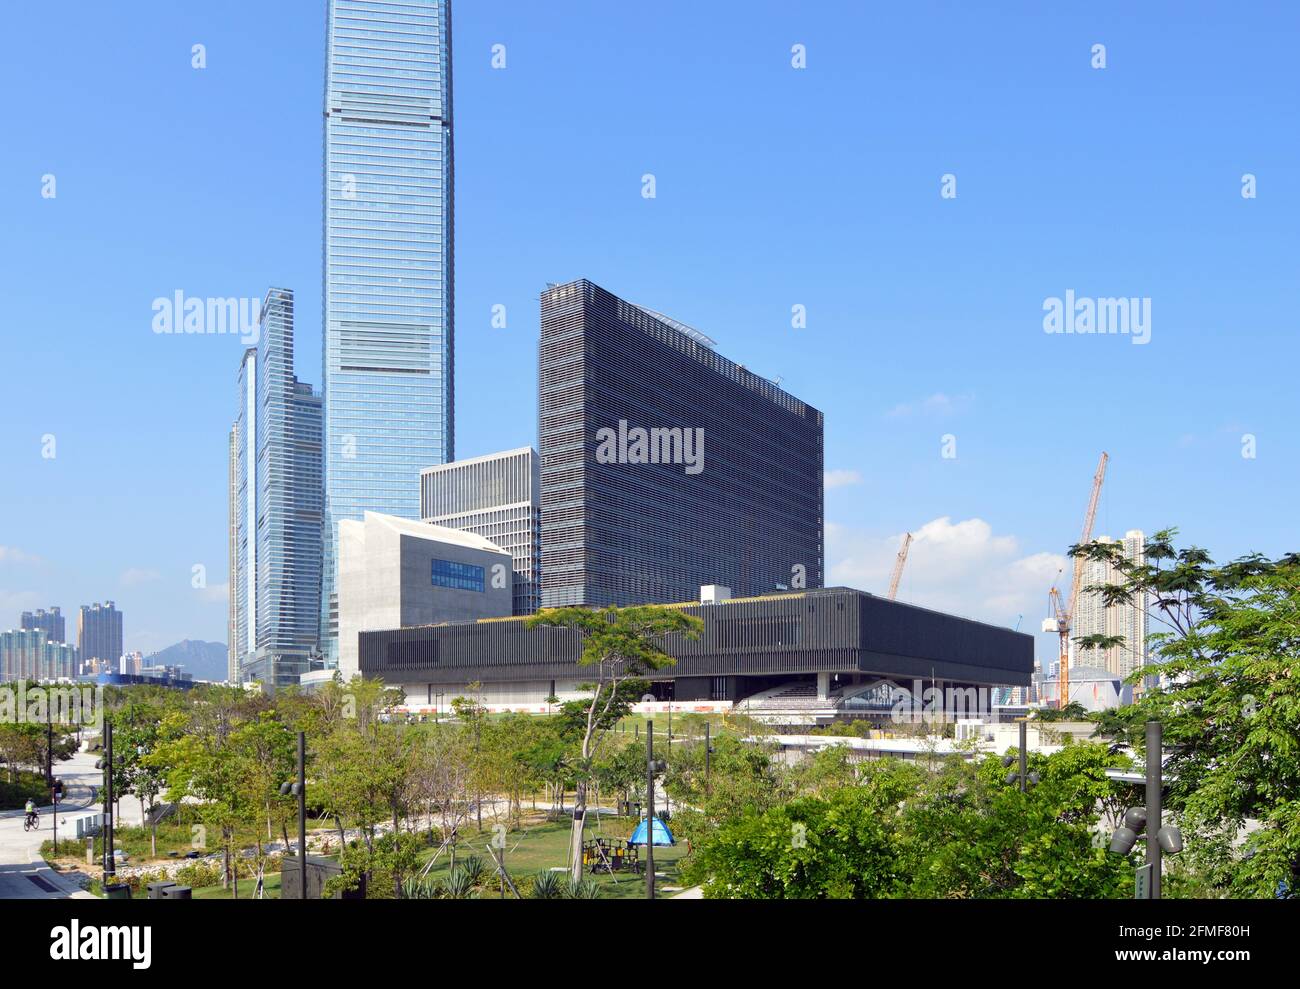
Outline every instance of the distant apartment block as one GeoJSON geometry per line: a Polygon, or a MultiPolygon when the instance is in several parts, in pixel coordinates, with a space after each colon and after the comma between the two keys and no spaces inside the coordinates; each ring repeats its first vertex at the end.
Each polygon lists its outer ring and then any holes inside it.
{"type": "Polygon", "coordinates": [[[480,535],[511,554],[513,562],[513,609],[515,615],[533,614],[540,605],[541,528],[540,517],[540,477],[537,453],[527,447],[426,468],[420,474],[421,519],[427,523],[480,535]]]}
{"type": "Polygon", "coordinates": [[[62,643],[67,643],[65,618],[61,613],[60,608],[56,606],[49,609],[38,609],[34,612],[22,612],[19,628],[26,630],[40,629],[46,633],[47,641],[62,643]]]}
{"type": "MultiPolygon", "coordinates": [[[[1124,576],[1108,562],[1085,560],[1072,635],[1075,639],[1094,635],[1123,636],[1123,644],[1100,650],[1079,649],[1075,643],[1075,657],[1071,663],[1099,668],[1120,677],[1125,677],[1146,665],[1146,643],[1149,627],[1145,596],[1129,604],[1118,604],[1107,607],[1101,595],[1085,593],[1086,587],[1123,583],[1124,576]]],[[[1141,530],[1129,530],[1120,541],[1107,536],[1099,536],[1098,542],[1119,544],[1124,558],[1133,564],[1145,563],[1145,536],[1141,530]]]]}
{"type": "Polygon", "coordinates": [[[542,606],[623,605],[693,601],[702,585],[725,584],[740,598],[776,591],[821,588],[823,581],[823,413],[716,352],[711,339],[678,321],[628,302],[584,279],[548,288],[542,293],[539,356],[539,445],[542,494],[542,606]]]}
{"type": "Polygon", "coordinates": [[[76,647],[65,643],[49,641],[44,630],[38,629],[0,631],[0,681],[70,679],[76,676],[79,671],[78,651],[76,647]]]}
{"type": "Polygon", "coordinates": [[[112,601],[107,601],[102,604],[97,603],[81,607],[78,616],[78,634],[77,649],[81,662],[98,660],[116,666],[123,652],[123,616],[112,601]]]}
{"type": "Polygon", "coordinates": [[[246,350],[238,375],[240,410],[230,433],[234,439],[229,467],[231,582],[234,611],[228,618],[234,631],[238,670],[232,682],[258,681],[269,688],[296,684],[316,652],[319,620],[322,519],[321,398],[294,375],[294,298],[291,290],[270,289],[262,306],[262,324],[257,347],[246,350]]]}

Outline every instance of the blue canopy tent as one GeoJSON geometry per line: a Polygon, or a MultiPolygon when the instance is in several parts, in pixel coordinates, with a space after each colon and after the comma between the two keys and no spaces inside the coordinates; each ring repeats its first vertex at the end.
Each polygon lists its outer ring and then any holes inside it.
{"type": "MultiPolygon", "coordinates": [[[[675,845],[675,839],[666,825],[660,818],[655,817],[653,821],[653,845],[658,846],[670,846],[675,845]]],[[[646,821],[642,818],[629,841],[629,845],[646,845],[647,828],[646,821]]]]}

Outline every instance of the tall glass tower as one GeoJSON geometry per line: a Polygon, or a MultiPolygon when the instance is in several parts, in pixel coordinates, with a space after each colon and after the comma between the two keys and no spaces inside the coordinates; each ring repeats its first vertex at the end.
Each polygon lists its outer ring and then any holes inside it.
{"type": "Polygon", "coordinates": [[[339,521],[362,518],[365,510],[418,519],[421,469],[454,459],[453,164],[450,0],[330,0],[328,7],[324,151],[323,363],[325,470],[324,551],[321,606],[321,648],[328,667],[338,664],[335,565],[339,521]]]}
{"type": "Polygon", "coordinates": [[[292,686],[307,669],[317,648],[322,524],[321,435],[321,398],[294,375],[294,298],[290,289],[272,288],[263,303],[258,347],[247,349],[239,371],[239,413],[232,428],[231,499],[232,598],[235,604],[231,618],[236,648],[232,682],[259,681],[268,687],[292,686]]]}

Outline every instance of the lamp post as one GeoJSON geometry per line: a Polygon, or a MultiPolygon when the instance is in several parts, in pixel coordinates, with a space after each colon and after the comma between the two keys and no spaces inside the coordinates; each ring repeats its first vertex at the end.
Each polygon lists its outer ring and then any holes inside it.
{"type": "Polygon", "coordinates": [[[1159,899],[1161,895],[1162,852],[1159,833],[1161,828],[1162,808],[1162,724],[1156,721],[1149,721],[1146,725],[1146,784],[1145,788],[1146,804],[1146,857],[1150,870],[1149,882],[1150,898],[1159,899]]]}
{"type": "Polygon", "coordinates": [[[305,732],[299,731],[297,735],[297,782],[283,782],[279,791],[282,796],[293,795],[297,797],[298,825],[298,862],[301,900],[307,900],[306,823],[305,738],[305,732]]]}
{"type": "Polygon", "coordinates": [[[104,820],[103,830],[104,838],[104,854],[103,867],[104,881],[115,877],[115,858],[113,853],[114,835],[113,812],[114,767],[113,754],[113,726],[111,720],[105,719],[104,724],[105,767],[104,820]]]}
{"type": "Polygon", "coordinates": [[[646,899],[655,899],[655,872],[653,851],[655,814],[654,803],[654,779],[655,773],[667,767],[663,761],[656,761],[654,757],[653,740],[653,721],[648,719],[646,737],[647,777],[646,775],[647,789],[646,804],[647,808],[646,827],[646,899]]]}
{"type": "Polygon", "coordinates": [[[705,782],[706,796],[710,794],[711,790],[710,777],[712,748],[711,743],[711,722],[705,721],[705,782]]]}
{"type": "Polygon", "coordinates": [[[1135,845],[1140,833],[1145,829],[1146,843],[1146,861],[1137,871],[1134,897],[1142,899],[1160,899],[1162,890],[1162,854],[1176,854],[1183,849],[1183,841],[1180,829],[1172,825],[1163,825],[1162,723],[1150,720],[1146,725],[1145,807],[1130,807],[1125,813],[1120,827],[1113,832],[1109,848],[1112,853],[1127,855],[1135,845]]]}
{"type": "Polygon", "coordinates": [[[646,805],[647,809],[646,862],[646,899],[655,899],[653,843],[654,787],[653,721],[648,719],[646,736],[647,770],[647,784],[646,805]]]}
{"type": "Polygon", "coordinates": [[[305,818],[306,808],[305,767],[305,732],[299,731],[297,739],[298,785],[299,844],[301,891],[301,899],[307,899],[306,866],[306,823],[305,818]]]}
{"type": "Polygon", "coordinates": [[[1041,781],[1038,772],[1027,772],[1027,724],[1022,721],[1019,725],[1019,750],[1017,756],[1009,755],[1005,756],[1002,761],[1004,767],[1009,768],[1018,762],[1018,769],[1012,769],[1005,778],[1007,785],[1017,784],[1021,793],[1027,793],[1029,785],[1036,785],[1041,781]]]}
{"type": "Polygon", "coordinates": [[[1020,789],[1022,793],[1027,792],[1027,723],[1021,719],[1019,726],[1019,777],[1020,789]]]}

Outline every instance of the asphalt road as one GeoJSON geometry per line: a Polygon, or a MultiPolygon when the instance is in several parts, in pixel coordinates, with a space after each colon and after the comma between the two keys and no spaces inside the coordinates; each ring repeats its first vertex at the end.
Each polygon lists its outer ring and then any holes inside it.
{"type": "MultiPolygon", "coordinates": [[[[41,844],[53,837],[53,809],[48,806],[40,806],[40,827],[31,833],[23,830],[23,810],[0,812],[0,899],[93,898],[92,894],[82,891],[75,878],[54,872],[44,863],[39,851],[41,844]]],[[[92,803],[95,788],[102,781],[102,773],[94,768],[96,755],[79,751],[71,760],[56,765],[54,774],[64,780],[66,797],[59,810],[59,837],[61,845],[65,836],[75,838],[75,819],[102,810],[98,803],[92,803]]]]}

